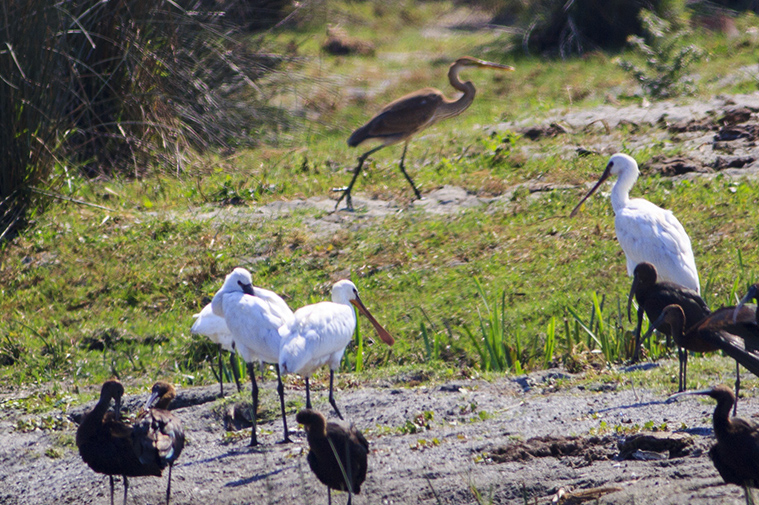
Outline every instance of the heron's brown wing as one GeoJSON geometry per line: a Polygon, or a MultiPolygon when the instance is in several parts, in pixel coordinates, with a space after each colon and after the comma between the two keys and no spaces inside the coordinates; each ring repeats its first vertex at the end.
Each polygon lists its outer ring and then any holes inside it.
{"type": "Polygon", "coordinates": [[[396,142],[404,139],[412,135],[428,124],[433,117],[437,109],[444,99],[441,92],[432,88],[427,88],[407,95],[392,102],[382,109],[366,126],[365,138],[391,138],[396,142]]]}

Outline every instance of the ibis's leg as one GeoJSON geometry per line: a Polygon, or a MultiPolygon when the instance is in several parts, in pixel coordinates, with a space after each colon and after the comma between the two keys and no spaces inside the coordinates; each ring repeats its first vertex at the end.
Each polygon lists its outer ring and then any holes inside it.
{"type": "Polygon", "coordinates": [[[265,366],[263,361],[259,361],[260,375],[262,383],[264,380],[264,374],[265,370],[264,366],[265,366]]]}
{"type": "Polygon", "coordinates": [[[277,391],[279,395],[280,399],[280,403],[283,422],[284,432],[284,438],[281,443],[291,443],[292,441],[289,436],[287,425],[284,396],[284,387],[282,382],[281,377],[280,369],[278,364],[276,364],[275,367],[277,374],[278,383],[277,387],[277,391]]]}
{"type": "Polygon", "coordinates": [[[366,159],[372,154],[385,146],[384,145],[380,145],[362,154],[358,159],[358,164],[354,171],[353,176],[349,184],[346,188],[335,188],[334,191],[342,191],[342,193],[338,199],[334,208],[335,212],[344,197],[346,200],[346,206],[347,210],[353,210],[351,195],[351,190],[354,185],[366,159]]]}
{"type": "Polygon", "coordinates": [[[306,397],[306,406],[307,410],[312,408],[310,397],[310,390],[309,377],[305,377],[306,397]]]}
{"type": "Polygon", "coordinates": [[[343,417],[340,412],[334,399],[333,392],[334,370],[330,370],[330,382],[329,397],[329,401],[333,408],[336,413],[341,420],[343,420],[343,417]]]}
{"type": "Polygon", "coordinates": [[[331,488],[328,487],[328,505],[331,505],[331,488]]]}
{"type": "Polygon", "coordinates": [[[255,371],[253,363],[247,363],[248,372],[250,376],[252,385],[252,431],[251,440],[249,445],[254,446],[258,445],[256,431],[257,423],[256,421],[258,405],[258,387],[256,382],[255,371]]]}
{"type": "Polygon", "coordinates": [[[223,384],[223,378],[222,355],[222,345],[218,343],[218,361],[219,373],[220,393],[220,397],[223,398],[224,397],[223,384]]]}
{"type": "Polygon", "coordinates": [[[109,475],[110,482],[110,486],[111,496],[110,495],[111,501],[111,505],[114,505],[114,480],[113,475],[109,475]]]}
{"type": "Polygon", "coordinates": [[[350,490],[348,492],[348,498],[347,505],[351,505],[352,503],[352,494],[350,490]]]}
{"type": "Polygon", "coordinates": [[[171,486],[171,480],[172,470],[173,464],[170,464],[169,467],[168,481],[166,495],[166,505],[169,505],[170,500],[171,486]]]}
{"type": "Polygon", "coordinates": [[[679,367],[679,387],[678,392],[684,392],[687,388],[687,350],[681,347],[678,347],[679,367]]]}
{"type": "Polygon", "coordinates": [[[404,148],[402,156],[399,166],[401,171],[413,189],[415,193],[417,199],[422,199],[422,196],[419,191],[415,186],[413,181],[406,171],[404,163],[406,153],[408,145],[408,141],[404,144],[404,148]]]}
{"type": "Polygon", "coordinates": [[[232,373],[239,393],[242,389],[240,381],[240,376],[238,368],[238,355],[234,352],[230,352],[230,368],[232,369],[232,373]]]}
{"type": "Polygon", "coordinates": [[[738,363],[736,360],[736,371],[735,394],[735,400],[733,408],[733,416],[736,416],[737,412],[737,405],[739,396],[740,386],[740,368],[738,363]]]}
{"type": "Polygon", "coordinates": [[[124,494],[123,505],[126,505],[127,501],[128,487],[128,480],[126,476],[125,475],[123,476],[124,482],[124,494]]]}

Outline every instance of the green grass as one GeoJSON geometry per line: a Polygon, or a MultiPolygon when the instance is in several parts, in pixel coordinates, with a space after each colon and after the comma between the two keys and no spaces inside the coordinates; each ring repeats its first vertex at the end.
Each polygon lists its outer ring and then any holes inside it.
{"type": "MultiPolygon", "coordinates": [[[[207,362],[215,360],[215,350],[201,337],[190,336],[191,315],[200,310],[235,265],[250,268],[256,283],[281,293],[293,308],[328,298],[331,283],[340,278],[353,278],[369,308],[397,339],[392,349],[379,342],[364,319],[355,343],[348,348],[345,368],[364,380],[421,369],[425,378],[445,380],[508,371],[519,373],[575,359],[599,348],[605,362],[620,363],[629,355],[631,325],[624,314],[630,281],[626,274],[624,256],[615,239],[609,199],[593,197],[575,219],[566,217],[581,195],[578,189],[532,193],[514,186],[529,181],[571,186],[597,178],[606,163],[606,156],[562,157],[562,146],[591,145],[598,138],[592,130],[533,142],[509,131],[492,137],[481,127],[505,120],[543,117],[551,110],[579,109],[603,103],[610,88],[618,87],[620,104],[635,103],[634,85],[609,55],[597,54],[567,62],[504,55],[506,40],[500,33],[457,33],[451,40],[425,36],[421,27],[454,8],[443,3],[425,4],[391,21],[392,37],[383,28],[382,18],[366,4],[332,4],[328,19],[354,19],[356,36],[371,38],[378,48],[377,58],[337,58],[318,53],[324,26],[318,19],[301,30],[278,33],[274,50],[295,39],[307,62],[296,70],[301,88],[281,100],[300,106],[308,120],[267,147],[224,156],[208,154],[176,175],[157,171],[145,178],[87,181],[71,176],[65,194],[110,210],[60,201],[4,248],[0,268],[0,385],[48,383],[89,387],[115,375],[136,389],[164,377],[181,384],[210,384],[217,380],[207,362]],[[389,100],[422,86],[434,85],[449,93],[445,73],[451,58],[467,53],[516,65],[517,73],[499,77],[483,71],[466,74],[481,90],[471,108],[459,118],[440,123],[412,141],[406,162],[424,192],[450,183],[482,196],[508,196],[500,203],[441,216],[407,209],[383,219],[356,219],[356,224],[325,235],[311,233],[310,222],[326,216],[316,210],[295,210],[285,216],[265,217],[254,213],[258,206],[280,200],[329,196],[331,188],[345,184],[359,152],[344,145],[348,133],[389,100]],[[394,54],[425,54],[415,61],[416,71],[394,54]],[[348,93],[352,86],[373,92],[363,97],[348,93]],[[389,78],[391,86],[371,84],[374,78],[389,78]]],[[[717,179],[678,182],[650,176],[639,180],[632,192],[674,211],[691,236],[707,303],[715,307],[733,303],[749,283],[758,280],[759,183],[717,179]]],[[[697,40],[712,56],[698,65],[701,97],[743,88],[716,89],[717,75],[755,61],[753,45],[714,36],[697,40]]],[[[378,151],[357,184],[358,193],[409,203],[411,191],[397,170],[400,146],[378,151]]],[[[659,153],[678,152],[677,144],[654,143],[635,154],[640,163],[659,153]]],[[[629,132],[622,126],[607,141],[622,144],[629,132]]],[[[647,348],[651,357],[663,355],[658,341],[647,348]]]]}

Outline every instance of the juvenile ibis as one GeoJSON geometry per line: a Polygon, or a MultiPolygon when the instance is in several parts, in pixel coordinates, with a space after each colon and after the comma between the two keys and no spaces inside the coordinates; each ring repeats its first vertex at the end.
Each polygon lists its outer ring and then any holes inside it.
{"type": "Polygon", "coordinates": [[[203,335],[207,337],[218,346],[218,356],[220,397],[224,397],[223,383],[222,350],[230,351],[230,366],[237,386],[238,392],[241,391],[241,387],[236,364],[234,358],[235,349],[233,337],[226,324],[224,318],[218,316],[213,313],[211,304],[209,303],[202,309],[200,313],[192,315],[195,320],[191,328],[191,333],[196,334],[203,335]]]}
{"type": "Polygon", "coordinates": [[[742,486],[745,492],[747,505],[753,503],[751,488],[759,487],[759,426],[751,420],[729,416],[731,408],[735,401],[735,397],[730,388],[724,385],[718,385],[712,388],[696,391],[680,393],[669,398],[673,399],[685,395],[704,395],[709,396],[718,402],[713,414],[713,424],[714,432],[717,442],[709,451],[710,458],[723,480],[727,483],[742,486]]]}
{"type": "Polygon", "coordinates": [[[331,488],[348,492],[348,505],[352,502],[352,494],[359,494],[361,485],[365,479],[367,471],[367,459],[369,444],[360,431],[352,424],[341,422],[327,422],[324,416],[318,411],[308,408],[299,412],[296,416],[296,421],[304,426],[310,449],[307,458],[310,468],[319,480],[328,487],[328,503],[331,504],[331,488]]]}
{"type": "Polygon", "coordinates": [[[630,199],[629,194],[639,174],[637,162],[628,154],[618,153],[612,156],[599,180],[572,211],[570,216],[574,216],[585,201],[612,175],[619,176],[611,191],[611,201],[615,216],[615,227],[617,238],[625,254],[628,274],[632,276],[636,265],[642,262],[648,262],[655,265],[661,280],[674,283],[700,293],[699,279],[690,240],[683,227],[671,211],[663,209],[644,199],[638,198],[630,199]]]}
{"type": "Polygon", "coordinates": [[[339,366],[346,347],[353,336],[357,322],[353,306],[369,320],[382,340],[387,344],[393,346],[394,338],[375,319],[361,301],[356,287],[350,280],[340,280],[332,286],[332,302],[325,301],[303,307],[295,311],[293,320],[279,328],[283,341],[278,363],[283,373],[296,373],[305,377],[306,391],[306,406],[311,409],[309,378],[317,368],[327,364],[330,369],[330,380],[329,401],[338,416],[343,419],[334,399],[333,391],[334,373],[339,366]]]}
{"type": "Polygon", "coordinates": [[[406,95],[388,104],[365,124],[354,131],[348,140],[349,147],[355,147],[369,140],[379,141],[380,145],[371,149],[360,156],[348,187],[333,190],[342,192],[335,206],[335,211],[344,197],[347,209],[352,211],[351,191],[367,157],[384,147],[404,142],[404,147],[399,166],[402,173],[411,186],[417,199],[422,199],[421,194],[405,169],[404,162],[409,141],[414,135],[441,120],[461,114],[471,105],[475,97],[476,89],[471,81],[461,82],[459,72],[467,67],[487,68],[502,71],[514,71],[513,67],[481,60],[467,56],[458,59],[449,67],[448,76],[451,86],[465,94],[456,100],[447,99],[442,92],[434,88],[425,88],[406,95]]]}
{"type": "Polygon", "coordinates": [[[144,407],[144,411],[137,419],[134,425],[132,435],[134,442],[133,446],[140,463],[160,475],[168,465],[169,470],[166,494],[166,505],[170,503],[172,467],[184,448],[185,437],[181,422],[172,412],[168,411],[169,403],[177,396],[173,385],[164,381],[158,381],[154,385],[144,407]]]}
{"type": "Polygon", "coordinates": [[[243,268],[235,268],[225,279],[224,283],[211,302],[214,314],[224,319],[233,337],[236,349],[247,365],[252,384],[252,414],[253,424],[250,446],[257,446],[256,421],[258,406],[258,388],[255,376],[254,363],[258,361],[275,364],[278,381],[277,391],[279,395],[284,429],[284,442],[290,442],[284,403],[284,391],[278,363],[281,344],[279,328],[293,317],[292,313],[266,299],[267,294],[262,290],[254,289],[250,272],[243,268]]]}

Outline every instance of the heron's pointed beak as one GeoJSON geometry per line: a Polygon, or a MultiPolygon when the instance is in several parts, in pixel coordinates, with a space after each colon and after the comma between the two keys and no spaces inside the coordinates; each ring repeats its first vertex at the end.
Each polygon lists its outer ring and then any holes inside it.
{"type": "Polygon", "coordinates": [[[374,318],[368,310],[363,304],[359,297],[355,299],[351,299],[350,302],[355,306],[356,306],[360,313],[367,317],[375,329],[380,338],[388,345],[392,346],[394,343],[394,339],[387,330],[382,327],[378,321],[374,318]]]}
{"type": "Polygon", "coordinates": [[[639,283],[639,276],[634,276],[633,282],[628,297],[627,311],[628,315],[628,322],[631,322],[631,309],[632,301],[639,283]]]}
{"type": "Polygon", "coordinates": [[[600,187],[602,183],[606,181],[611,174],[612,163],[609,163],[598,181],[591,189],[581,200],[573,210],[570,214],[570,217],[574,217],[584,202],[600,187]]]}
{"type": "Polygon", "coordinates": [[[483,68],[489,68],[504,71],[515,71],[514,67],[510,66],[482,60],[477,60],[476,65],[483,68]]]}

